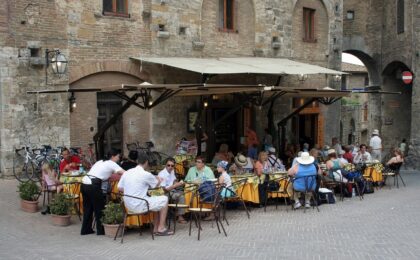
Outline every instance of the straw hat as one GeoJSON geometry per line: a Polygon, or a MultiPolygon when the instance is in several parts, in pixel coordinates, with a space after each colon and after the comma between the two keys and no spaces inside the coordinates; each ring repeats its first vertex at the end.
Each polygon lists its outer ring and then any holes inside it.
{"type": "Polygon", "coordinates": [[[234,161],[237,166],[243,167],[247,165],[248,163],[247,159],[244,155],[240,154],[237,154],[237,156],[235,156],[234,161]]]}
{"type": "Polygon", "coordinates": [[[328,155],[331,154],[336,153],[336,150],[334,149],[329,149],[327,153],[328,155]]]}
{"type": "Polygon", "coordinates": [[[312,164],[314,161],[315,160],[313,156],[310,156],[308,152],[302,152],[301,156],[296,159],[299,164],[306,165],[312,164]]]}
{"type": "Polygon", "coordinates": [[[374,129],[372,133],[372,135],[379,135],[379,130],[378,129],[374,129]]]}

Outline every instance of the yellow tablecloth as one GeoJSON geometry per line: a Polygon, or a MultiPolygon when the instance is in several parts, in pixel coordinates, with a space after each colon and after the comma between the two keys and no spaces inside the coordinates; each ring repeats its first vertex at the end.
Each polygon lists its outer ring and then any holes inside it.
{"type": "Polygon", "coordinates": [[[367,167],[364,172],[363,176],[366,177],[372,176],[371,177],[373,182],[382,182],[383,180],[383,176],[381,171],[377,171],[375,168],[371,167],[367,167]]]}

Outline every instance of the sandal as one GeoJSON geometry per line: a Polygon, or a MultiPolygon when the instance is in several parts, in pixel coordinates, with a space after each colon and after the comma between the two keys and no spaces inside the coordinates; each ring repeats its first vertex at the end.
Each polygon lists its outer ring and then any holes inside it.
{"type": "Polygon", "coordinates": [[[187,224],[188,222],[184,219],[180,219],[182,220],[178,220],[178,223],[183,224],[187,224]]]}
{"type": "Polygon", "coordinates": [[[169,236],[174,234],[173,232],[168,229],[165,230],[161,232],[157,232],[153,235],[160,236],[169,236]]]}

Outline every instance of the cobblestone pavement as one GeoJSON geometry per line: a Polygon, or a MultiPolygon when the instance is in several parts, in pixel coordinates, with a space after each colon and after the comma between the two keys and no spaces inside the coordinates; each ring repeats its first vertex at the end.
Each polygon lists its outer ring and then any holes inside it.
{"type": "Polygon", "coordinates": [[[402,172],[407,184],[406,188],[387,188],[365,195],[363,202],[356,198],[350,199],[331,205],[321,205],[319,213],[312,209],[305,212],[301,210],[287,212],[283,206],[276,210],[274,206],[269,207],[266,213],[261,209],[252,209],[250,221],[242,210],[228,211],[230,226],[227,226],[228,237],[219,234],[216,227],[212,228],[210,223],[204,223],[201,241],[197,241],[197,229],[194,228],[192,237],[188,236],[188,225],[179,225],[176,235],[169,237],[156,237],[154,241],[146,230],[141,238],[135,230],[128,231],[123,244],[106,237],[93,235],[79,236],[80,222],[75,216],[70,227],[56,227],[51,225],[49,217],[36,213],[32,214],[21,211],[16,191],[17,182],[13,180],[0,180],[0,259],[74,259],[78,257],[94,259],[149,259],[153,258],[188,259],[192,258],[205,259],[230,259],[234,258],[271,259],[275,258],[302,259],[420,259],[420,227],[419,223],[420,205],[420,172],[402,172]]]}

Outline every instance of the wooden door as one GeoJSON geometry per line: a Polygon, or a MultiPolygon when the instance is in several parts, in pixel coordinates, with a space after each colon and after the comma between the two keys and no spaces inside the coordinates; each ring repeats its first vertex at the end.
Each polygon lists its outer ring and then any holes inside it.
{"type": "MultiPolygon", "coordinates": [[[[98,115],[97,122],[98,120],[98,129],[101,129],[104,124],[111,119],[114,115],[122,106],[122,102],[119,98],[112,95],[108,93],[98,93],[97,99],[98,115]]],[[[116,149],[122,151],[123,145],[123,129],[122,116],[120,116],[116,122],[105,132],[104,139],[104,156],[112,149],[116,149]]]]}

